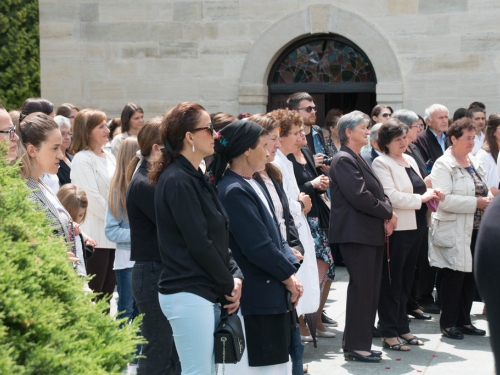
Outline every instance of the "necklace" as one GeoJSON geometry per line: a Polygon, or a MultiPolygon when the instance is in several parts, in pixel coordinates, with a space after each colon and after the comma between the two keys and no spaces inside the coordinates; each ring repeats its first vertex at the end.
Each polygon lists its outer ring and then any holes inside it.
{"type": "Polygon", "coordinates": [[[233,172],[242,178],[246,180],[251,180],[252,178],[253,177],[246,176],[238,173],[233,170],[232,170],[233,172]]]}

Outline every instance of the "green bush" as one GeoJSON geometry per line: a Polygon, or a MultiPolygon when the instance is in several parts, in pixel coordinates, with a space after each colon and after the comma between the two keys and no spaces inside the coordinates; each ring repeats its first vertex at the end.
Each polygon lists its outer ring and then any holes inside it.
{"type": "Polygon", "coordinates": [[[104,300],[97,302],[91,301],[92,296],[81,291],[85,280],[78,277],[67,260],[67,247],[60,239],[53,237],[45,215],[35,207],[33,202],[27,199],[29,192],[19,175],[17,167],[7,166],[4,157],[5,153],[0,150],[0,374],[35,374],[39,375],[50,374],[101,374],[118,373],[132,360],[140,338],[137,334],[140,318],[130,325],[119,328],[123,320],[114,320],[104,312],[108,306],[104,300]]]}
{"type": "Polygon", "coordinates": [[[40,69],[39,46],[39,23],[38,0],[0,0],[0,101],[9,110],[19,108],[26,98],[40,96],[40,69]]]}

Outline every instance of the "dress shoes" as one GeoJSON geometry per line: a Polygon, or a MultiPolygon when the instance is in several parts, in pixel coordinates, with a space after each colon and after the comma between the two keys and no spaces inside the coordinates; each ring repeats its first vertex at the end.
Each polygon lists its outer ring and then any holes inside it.
{"type": "Polygon", "coordinates": [[[371,350],[369,351],[371,352],[373,356],[377,356],[380,357],[382,356],[382,352],[381,351],[371,350]]]}
{"type": "Polygon", "coordinates": [[[422,310],[425,312],[423,313],[432,314],[440,314],[440,307],[435,304],[433,304],[423,305],[422,310]]]}
{"type": "Polygon", "coordinates": [[[455,327],[451,327],[448,331],[446,329],[442,328],[441,327],[441,332],[443,336],[453,339],[457,339],[460,340],[464,338],[464,337],[461,331],[455,327]]]}
{"type": "Polygon", "coordinates": [[[338,326],[338,322],[334,320],[327,316],[324,310],[323,310],[321,318],[321,320],[324,325],[329,325],[333,327],[337,327],[338,326]]]}
{"type": "Polygon", "coordinates": [[[312,336],[311,335],[303,336],[301,334],[300,338],[301,336],[301,341],[304,342],[312,342],[314,341],[312,336]]]}
{"type": "Polygon", "coordinates": [[[463,326],[459,326],[457,327],[459,331],[463,334],[472,335],[482,336],[486,335],[486,331],[481,329],[476,328],[476,327],[472,325],[469,327],[463,326]]]}
{"type": "Polygon", "coordinates": [[[433,318],[428,314],[424,312],[425,313],[422,313],[414,311],[407,311],[407,315],[409,315],[416,319],[423,320],[429,320],[433,318]]]}
{"type": "Polygon", "coordinates": [[[373,353],[368,356],[364,356],[354,351],[349,351],[351,352],[344,352],[344,356],[345,360],[350,361],[355,361],[371,363],[378,363],[381,361],[381,357],[377,356],[376,357],[373,353]]]}
{"type": "Polygon", "coordinates": [[[332,338],[336,337],[336,334],[333,332],[328,331],[324,331],[316,330],[316,336],[319,337],[328,338],[332,338]]]}
{"type": "Polygon", "coordinates": [[[381,334],[379,329],[375,327],[373,327],[372,336],[372,337],[376,337],[377,338],[381,337],[381,334]]]}

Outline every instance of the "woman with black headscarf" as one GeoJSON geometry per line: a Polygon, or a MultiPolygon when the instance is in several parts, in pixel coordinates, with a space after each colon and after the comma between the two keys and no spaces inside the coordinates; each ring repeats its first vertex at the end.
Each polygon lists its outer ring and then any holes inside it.
{"type": "Polygon", "coordinates": [[[159,283],[159,302],[163,312],[171,324],[183,374],[215,375],[213,332],[220,313],[218,303],[223,303],[229,314],[238,310],[243,276],[228,250],[229,231],[227,214],[219,201],[214,187],[205,178],[199,168],[202,159],[213,153],[215,133],[208,114],[200,104],[185,102],[177,105],[164,116],[160,128],[160,140],[165,146],[160,156],[150,164],[149,179],[156,187],[155,194],[156,221],[162,267],[159,283]]]}
{"type": "Polygon", "coordinates": [[[297,258],[279,231],[276,216],[269,198],[261,186],[251,178],[253,174],[265,168],[268,152],[266,148],[268,135],[261,126],[251,121],[239,120],[223,128],[215,146],[216,153],[211,168],[214,183],[218,183],[219,197],[229,217],[229,245],[237,262],[245,276],[245,287],[241,300],[241,310],[245,331],[247,350],[238,364],[226,366],[226,373],[280,375],[289,374],[289,354],[288,350],[293,317],[291,313],[303,292],[303,287],[295,275],[299,265],[297,258]]]}

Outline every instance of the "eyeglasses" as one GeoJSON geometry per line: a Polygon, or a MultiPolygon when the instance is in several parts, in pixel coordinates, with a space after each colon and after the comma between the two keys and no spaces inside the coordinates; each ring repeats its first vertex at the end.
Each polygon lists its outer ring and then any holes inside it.
{"type": "Polygon", "coordinates": [[[210,134],[213,134],[214,130],[212,122],[211,124],[210,122],[207,126],[193,129],[191,132],[195,132],[205,130],[209,130],[210,134]]]}
{"type": "Polygon", "coordinates": [[[7,130],[0,130],[0,133],[9,134],[9,140],[13,142],[16,136],[16,126],[14,125],[13,127],[7,130]]]}
{"type": "Polygon", "coordinates": [[[313,112],[311,111],[317,112],[317,106],[306,106],[308,107],[299,108],[299,110],[304,110],[309,113],[313,112]]]}

